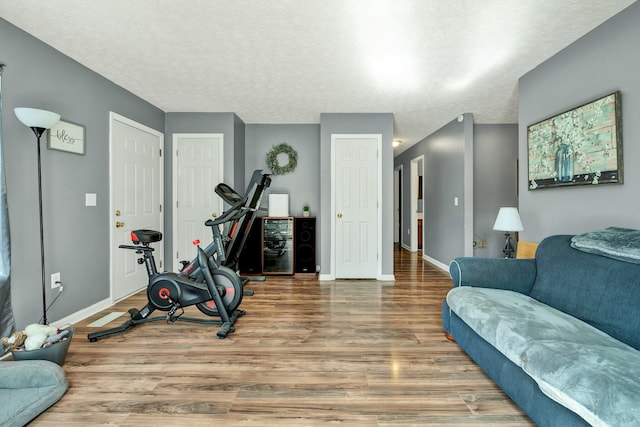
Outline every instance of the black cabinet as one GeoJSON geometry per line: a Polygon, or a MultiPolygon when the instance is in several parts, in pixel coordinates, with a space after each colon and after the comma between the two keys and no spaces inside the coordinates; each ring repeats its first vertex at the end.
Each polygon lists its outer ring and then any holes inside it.
{"type": "Polygon", "coordinates": [[[239,257],[238,264],[238,269],[242,275],[262,275],[262,263],[263,251],[262,247],[263,243],[262,234],[262,218],[256,218],[253,223],[239,257]]]}
{"type": "Polygon", "coordinates": [[[294,221],[293,217],[263,217],[263,243],[262,247],[263,253],[262,273],[266,275],[271,274],[278,274],[285,275],[294,273],[294,262],[293,239],[294,221]]]}
{"type": "Polygon", "coordinates": [[[311,275],[315,276],[316,270],[316,217],[296,217],[294,223],[294,240],[295,254],[294,258],[295,270],[295,275],[311,275]]]}

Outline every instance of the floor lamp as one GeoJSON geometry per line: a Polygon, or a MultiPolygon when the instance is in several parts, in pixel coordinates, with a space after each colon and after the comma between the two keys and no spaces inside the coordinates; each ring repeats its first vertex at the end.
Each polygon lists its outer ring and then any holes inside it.
{"type": "Polygon", "coordinates": [[[505,245],[503,251],[505,258],[514,258],[514,248],[511,242],[511,233],[516,232],[523,231],[523,227],[517,208],[513,207],[500,207],[493,229],[499,231],[505,231],[505,245]]]}
{"type": "Polygon", "coordinates": [[[60,120],[60,115],[49,111],[30,108],[15,108],[14,110],[17,117],[21,122],[32,130],[36,136],[37,142],[37,156],[38,178],[39,202],[40,238],[41,260],[43,320],[43,324],[48,324],[47,318],[45,268],[45,258],[44,245],[42,195],[41,160],[41,155],[40,140],[43,133],[50,128],[60,120]]]}

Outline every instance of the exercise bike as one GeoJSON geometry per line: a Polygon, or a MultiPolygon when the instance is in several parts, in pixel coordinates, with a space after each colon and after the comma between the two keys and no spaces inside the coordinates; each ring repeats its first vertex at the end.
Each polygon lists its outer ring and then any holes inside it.
{"type": "Polygon", "coordinates": [[[235,330],[235,321],[247,312],[237,309],[242,300],[243,292],[241,279],[233,270],[217,264],[214,257],[207,255],[203,249],[198,246],[197,255],[198,271],[203,280],[202,282],[171,272],[158,273],[151,244],[162,240],[162,232],[151,230],[133,230],[131,234],[133,245],[120,245],[119,248],[133,250],[142,255],[137,262],[145,265],[149,279],[147,294],[148,303],[140,310],[134,309],[128,310],[131,318],[120,326],[88,334],[89,341],[94,342],[101,338],[124,332],[137,324],[161,320],[173,323],[180,320],[206,324],[221,324],[216,336],[222,339],[235,330]],[[183,317],[184,308],[194,304],[202,313],[220,318],[215,320],[187,317],[183,317]],[[166,311],[167,316],[149,317],[155,310],[166,311]]]}

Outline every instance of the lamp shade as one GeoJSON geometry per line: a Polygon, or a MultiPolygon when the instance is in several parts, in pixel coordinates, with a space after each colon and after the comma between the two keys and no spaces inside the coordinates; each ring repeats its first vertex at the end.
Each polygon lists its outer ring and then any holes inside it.
{"type": "Polygon", "coordinates": [[[60,120],[60,115],[46,110],[30,108],[25,108],[15,108],[14,110],[17,117],[25,126],[32,128],[36,128],[49,129],[60,120]]]}
{"type": "Polygon", "coordinates": [[[513,207],[500,207],[496,220],[494,224],[493,229],[499,231],[508,231],[513,232],[518,231],[522,231],[523,227],[517,208],[513,207]]]}

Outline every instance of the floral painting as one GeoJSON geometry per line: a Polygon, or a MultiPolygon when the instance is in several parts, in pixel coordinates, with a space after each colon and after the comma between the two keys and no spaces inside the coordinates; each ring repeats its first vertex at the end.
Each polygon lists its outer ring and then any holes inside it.
{"type": "Polygon", "coordinates": [[[529,126],[527,131],[528,147],[528,188],[532,190],[562,186],[595,185],[606,183],[623,183],[620,92],[616,92],[576,108],[529,126]]]}

